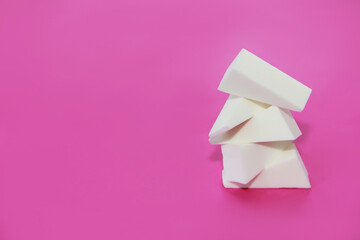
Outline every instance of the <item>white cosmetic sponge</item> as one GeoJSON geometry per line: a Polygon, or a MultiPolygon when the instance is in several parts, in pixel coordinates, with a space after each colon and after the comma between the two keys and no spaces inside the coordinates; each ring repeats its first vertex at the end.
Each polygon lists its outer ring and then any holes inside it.
{"type": "Polygon", "coordinates": [[[232,182],[228,180],[223,171],[223,184],[225,188],[311,188],[309,180],[307,171],[305,167],[298,151],[292,142],[289,146],[280,153],[275,156],[270,160],[266,162],[265,167],[262,172],[251,181],[247,184],[243,184],[232,182]]]}
{"type": "Polygon", "coordinates": [[[311,89],[279,70],[253,54],[244,49],[242,49],[225,73],[223,78],[218,88],[218,90],[231,94],[244,97],[296,111],[302,111],[306,104],[311,93],[311,89]]]}
{"type": "Polygon", "coordinates": [[[255,142],[260,142],[283,141],[294,140],[302,134],[291,114],[288,110],[279,108],[280,107],[272,106],[257,114],[252,118],[227,132],[209,140],[211,144],[235,144],[255,142]]]}
{"type": "Polygon", "coordinates": [[[217,136],[229,130],[242,123],[269,106],[270,105],[266,104],[241,97],[230,95],[223,107],[212,128],[209,134],[209,137],[212,138],[217,136]]]}
{"type": "Polygon", "coordinates": [[[236,145],[223,145],[221,146],[223,157],[223,161],[224,171],[223,169],[224,178],[231,182],[235,182],[243,184],[247,184],[251,180],[263,170],[265,166],[265,163],[269,161],[280,152],[281,152],[292,142],[272,142],[268,143],[248,143],[236,145]]]}

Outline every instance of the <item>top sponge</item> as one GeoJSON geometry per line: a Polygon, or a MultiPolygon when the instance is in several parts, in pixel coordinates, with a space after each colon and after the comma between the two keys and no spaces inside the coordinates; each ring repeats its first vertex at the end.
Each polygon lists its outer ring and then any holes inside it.
{"type": "Polygon", "coordinates": [[[311,93],[311,89],[271,65],[243,48],[226,71],[222,80],[218,88],[218,90],[231,94],[263,102],[269,104],[299,112],[303,110],[311,93]]]}

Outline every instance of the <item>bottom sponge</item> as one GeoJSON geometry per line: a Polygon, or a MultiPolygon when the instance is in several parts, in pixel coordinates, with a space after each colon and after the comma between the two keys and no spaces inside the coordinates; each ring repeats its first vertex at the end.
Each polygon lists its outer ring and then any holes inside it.
{"type": "Polygon", "coordinates": [[[311,188],[307,172],[299,153],[295,145],[292,142],[290,145],[278,154],[271,159],[266,162],[264,168],[260,174],[258,175],[247,184],[243,184],[229,181],[223,172],[223,184],[225,188],[311,188]]]}

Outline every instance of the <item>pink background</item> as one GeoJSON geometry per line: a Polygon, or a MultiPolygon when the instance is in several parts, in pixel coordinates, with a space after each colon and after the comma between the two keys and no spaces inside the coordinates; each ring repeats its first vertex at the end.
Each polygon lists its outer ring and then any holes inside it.
{"type": "Polygon", "coordinates": [[[0,240],[129,239],[286,239],[360,239],[359,135],[360,67],[360,1],[196,1],[192,0],[178,1],[110,1],[106,0],[28,1],[0,0],[0,240]],[[228,95],[216,90],[224,71],[241,48],[248,49],[313,89],[309,102],[303,112],[293,114],[304,134],[296,142],[309,172],[313,189],[307,190],[225,190],[221,183],[221,155],[219,147],[208,144],[208,133],[228,95]]]}

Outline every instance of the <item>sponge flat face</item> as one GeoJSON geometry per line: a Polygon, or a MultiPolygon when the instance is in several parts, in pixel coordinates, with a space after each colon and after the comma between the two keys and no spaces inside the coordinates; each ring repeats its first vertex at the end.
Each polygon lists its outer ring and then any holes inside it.
{"type": "Polygon", "coordinates": [[[232,95],[230,95],[223,107],[212,128],[209,134],[209,138],[213,138],[231,129],[247,120],[268,107],[270,106],[267,104],[232,95]]]}
{"type": "Polygon", "coordinates": [[[242,184],[234,182],[229,181],[223,171],[223,184],[225,188],[311,188],[307,172],[299,153],[292,142],[289,146],[280,153],[275,156],[270,160],[266,162],[265,166],[262,172],[251,181],[246,184],[242,184]]]}
{"type": "Polygon", "coordinates": [[[288,141],[294,140],[302,134],[291,114],[288,110],[279,108],[280,107],[272,106],[257,114],[252,118],[227,132],[209,140],[211,144],[237,144],[255,142],[288,141]]]}
{"type": "Polygon", "coordinates": [[[243,184],[246,184],[262,171],[264,168],[266,163],[270,161],[276,155],[283,151],[291,142],[272,142],[270,143],[250,143],[235,145],[222,145],[223,162],[224,170],[223,169],[224,178],[231,182],[235,182],[243,184]]]}
{"type": "Polygon", "coordinates": [[[218,88],[218,90],[231,94],[248,98],[295,111],[302,111],[306,104],[311,93],[311,89],[269,64],[253,54],[244,49],[242,49],[225,73],[223,78],[218,88]]]}

